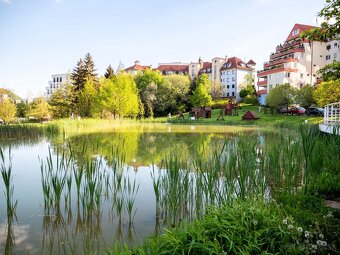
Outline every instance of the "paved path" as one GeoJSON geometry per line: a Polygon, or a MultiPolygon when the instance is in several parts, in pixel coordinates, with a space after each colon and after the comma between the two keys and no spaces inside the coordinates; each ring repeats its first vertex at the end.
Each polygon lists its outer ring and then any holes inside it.
{"type": "Polygon", "coordinates": [[[327,207],[330,207],[336,209],[340,209],[340,198],[336,198],[338,199],[335,199],[335,201],[331,200],[325,200],[325,203],[327,207]]]}

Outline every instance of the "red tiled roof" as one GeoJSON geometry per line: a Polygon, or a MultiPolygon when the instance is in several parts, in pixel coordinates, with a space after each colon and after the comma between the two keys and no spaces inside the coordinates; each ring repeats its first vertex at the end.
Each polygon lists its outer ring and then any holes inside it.
{"type": "Polygon", "coordinates": [[[137,64],[134,65],[129,67],[123,70],[128,71],[132,70],[141,71],[145,71],[146,69],[150,69],[150,66],[144,66],[137,64]]]}
{"type": "Polygon", "coordinates": [[[234,68],[241,69],[252,70],[252,68],[248,66],[247,65],[247,64],[240,59],[236,57],[231,57],[233,58],[228,58],[227,62],[222,66],[221,70],[234,69],[234,68]]]}
{"type": "Polygon", "coordinates": [[[178,72],[188,72],[189,70],[189,66],[185,64],[186,65],[182,64],[183,65],[175,64],[167,64],[163,65],[159,65],[158,68],[155,69],[158,70],[161,72],[167,71],[178,72]]]}
{"type": "Polygon", "coordinates": [[[203,62],[203,67],[201,68],[212,68],[212,63],[210,62],[203,62]]]}
{"type": "Polygon", "coordinates": [[[287,41],[289,41],[295,38],[298,38],[303,31],[304,33],[304,31],[316,28],[318,27],[314,26],[313,26],[301,24],[296,23],[291,30],[286,40],[287,41]],[[298,32],[298,34],[294,35],[293,36],[293,31],[298,30],[296,29],[300,30],[298,32]]]}

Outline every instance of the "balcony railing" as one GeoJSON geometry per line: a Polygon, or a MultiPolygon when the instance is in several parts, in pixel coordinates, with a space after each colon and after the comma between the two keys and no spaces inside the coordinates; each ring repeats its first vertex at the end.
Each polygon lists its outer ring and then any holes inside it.
{"type": "Polygon", "coordinates": [[[305,52],[305,48],[303,46],[296,48],[288,50],[289,51],[281,52],[270,55],[270,60],[274,60],[279,57],[287,55],[292,53],[301,52],[305,52]]]}
{"type": "Polygon", "coordinates": [[[326,105],[324,109],[324,124],[331,125],[340,125],[340,102],[336,102],[338,103],[334,103],[326,105]]]}
{"type": "Polygon", "coordinates": [[[257,82],[257,86],[267,86],[268,81],[266,80],[262,80],[264,81],[259,81],[257,82]]]}
{"type": "Polygon", "coordinates": [[[267,70],[259,71],[258,70],[257,76],[260,77],[264,77],[270,74],[282,72],[298,72],[298,69],[289,68],[279,67],[280,68],[275,68],[267,70]]]}
{"type": "Polygon", "coordinates": [[[271,66],[283,63],[293,62],[297,62],[300,61],[296,58],[283,58],[285,59],[280,59],[273,61],[268,62],[264,64],[264,67],[265,69],[271,66]]]}

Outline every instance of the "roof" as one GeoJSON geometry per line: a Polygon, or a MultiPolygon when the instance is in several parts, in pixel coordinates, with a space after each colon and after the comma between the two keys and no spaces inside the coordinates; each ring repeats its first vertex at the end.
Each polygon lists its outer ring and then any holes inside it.
{"type": "Polygon", "coordinates": [[[212,71],[212,63],[210,62],[203,62],[202,68],[199,70],[199,74],[206,73],[211,73],[212,71]]]}
{"type": "Polygon", "coordinates": [[[228,58],[227,62],[222,66],[221,70],[233,69],[237,68],[238,69],[253,70],[252,67],[249,66],[244,62],[240,59],[236,57],[230,57],[232,58],[228,58]]]}
{"type": "Polygon", "coordinates": [[[187,64],[161,64],[155,69],[158,70],[161,72],[165,71],[180,72],[188,72],[189,70],[189,65],[187,64]]]}
{"type": "Polygon", "coordinates": [[[212,63],[210,62],[203,62],[203,67],[201,68],[212,68],[212,63]]]}
{"type": "Polygon", "coordinates": [[[251,58],[247,63],[247,65],[256,65],[256,61],[255,63],[251,58]]]}
{"type": "Polygon", "coordinates": [[[129,67],[123,70],[128,71],[132,70],[141,71],[145,71],[146,69],[150,69],[150,66],[143,66],[139,64],[135,64],[135,65],[129,67]]]}
{"type": "Polygon", "coordinates": [[[247,111],[242,117],[243,120],[252,120],[259,119],[259,118],[256,114],[255,112],[251,111],[247,111]]]}
{"type": "Polygon", "coordinates": [[[308,25],[300,24],[296,23],[291,30],[286,40],[286,41],[290,41],[291,40],[299,37],[302,32],[312,29],[317,28],[319,27],[308,25]],[[294,33],[294,31],[297,31],[297,33],[294,33]]]}

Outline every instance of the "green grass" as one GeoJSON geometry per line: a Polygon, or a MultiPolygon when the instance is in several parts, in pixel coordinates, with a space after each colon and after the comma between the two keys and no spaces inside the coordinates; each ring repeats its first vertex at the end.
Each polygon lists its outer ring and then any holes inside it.
{"type": "Polygon", "coordinates": [[[263,126],[267,126],[283,128],[293,128],[297,129],[307,119],[309,124],[318,124],[324,121],[322,117],[301,116],[297,116],[274,114],[275,115],[270,114],[270,110],[268,110],[266,114],[263,111],[263,106],[260,114],[258,111],[258,106],[248,105],[241,105],[241,109],[238,109],[238,116],[224,116],[224,120],[217,120],[220,113],[220,109],[216,109],[212,111],[212,118],[201,118],[197,120],[192,120],[188,117],[188,113],[184,114],[185,118],[183,119],[179,119],[175,116],[171,119],[170,123],[176,123],[187,124],[192,123],[207,124],[230,125],[246,125],[263,126]],[[249,110],[255,112],[259,119],[254,121],[242,120],[242,116],[249,110]]]}

